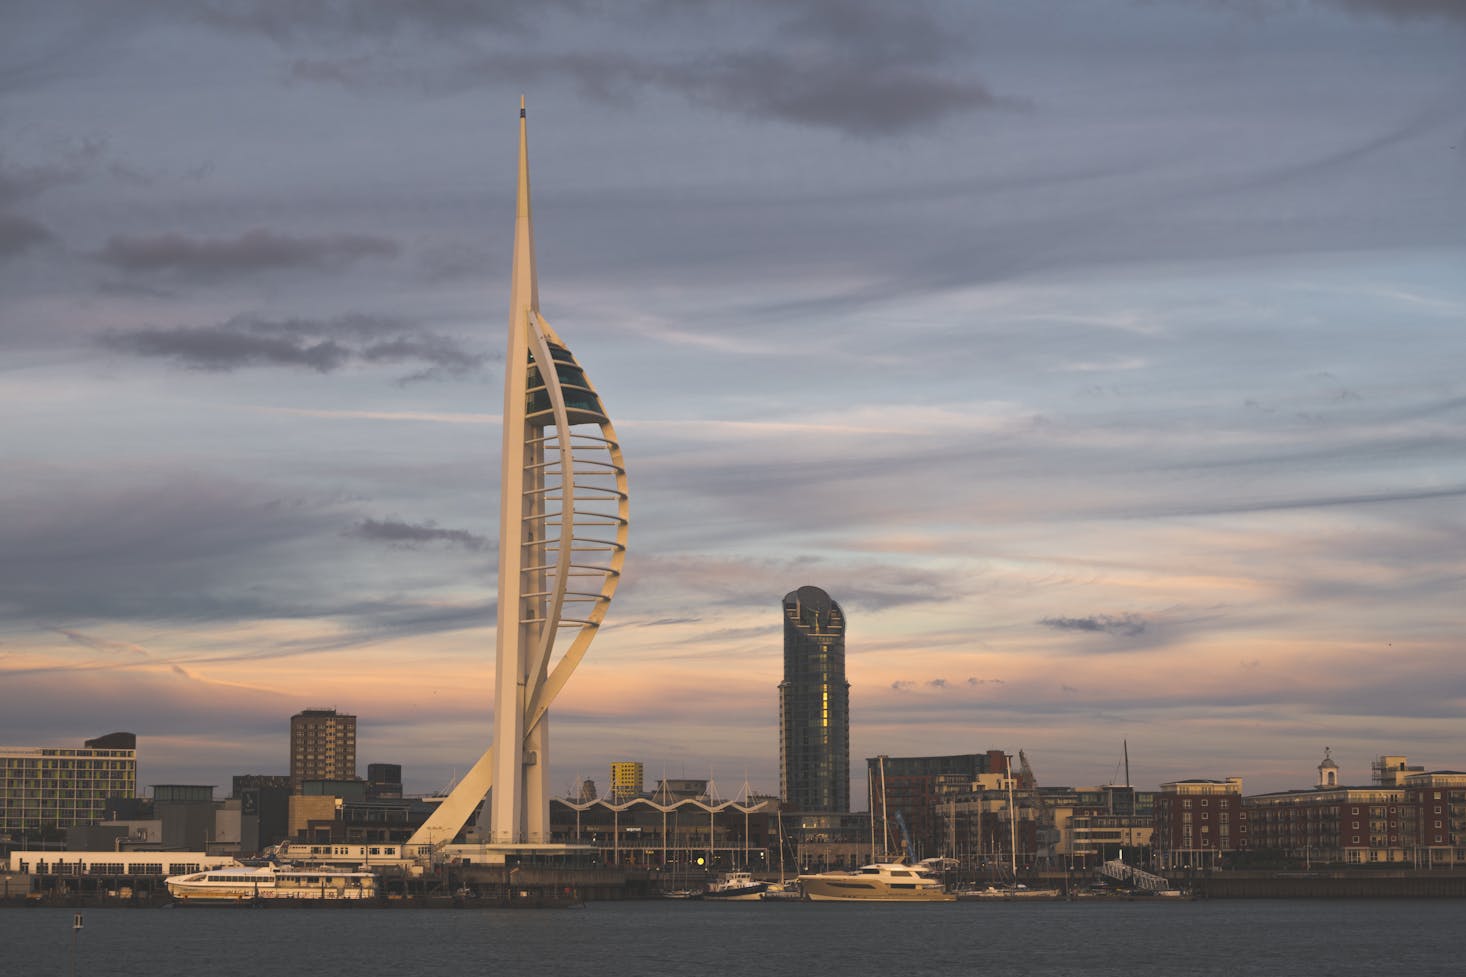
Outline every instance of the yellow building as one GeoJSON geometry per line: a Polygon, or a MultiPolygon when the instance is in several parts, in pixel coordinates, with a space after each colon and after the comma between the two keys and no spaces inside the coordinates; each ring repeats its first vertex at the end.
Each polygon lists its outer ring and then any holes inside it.
{"type": "Polygon", "coordinates": [[[643,793],[644,771],[642,762],[637,761],[615,761],[610,764],[611,795],[617,801],[638,796],[643,793]]]}

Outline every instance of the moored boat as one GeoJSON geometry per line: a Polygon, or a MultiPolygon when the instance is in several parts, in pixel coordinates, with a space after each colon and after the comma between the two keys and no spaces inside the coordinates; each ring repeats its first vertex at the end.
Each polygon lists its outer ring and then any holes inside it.
{"type": "Polygon", "coordinates": [[[287,866],[266,865],[255,867],[239,865],[169,877],[164,880],[169,893],[179,902],[242,902],[279,899],[339,901],[373,899],[376,894],[376,877],[373,873],[327,868],[294,869],[287,866]]]}
{"type": "Polygon", "coordinates": [[[875,902],[952,902],[957,898],[944,890],[941,880],[927,870],[902,863],[881,862],[870,864],[851,872],[829,872],[800,876],[798,880],[807,901],[875,902]]]}
{"type": "Polygon", "coordinates": [[[702,894],[702,898],[707,901],[749,901],[758,900],[769,889],[769,883],[754,879],[750,872],[742,871],[730,871],[708,885],[702,894]]]}
{"type": "Polygon", "coordinates": [[[1015,886],[989,886],[983,889],[963,891],[957,894],[959,899],[1043,899],[1056,900],[1062,897],[1059,889],[1032,889],[1020,883],[1015,886]]]}

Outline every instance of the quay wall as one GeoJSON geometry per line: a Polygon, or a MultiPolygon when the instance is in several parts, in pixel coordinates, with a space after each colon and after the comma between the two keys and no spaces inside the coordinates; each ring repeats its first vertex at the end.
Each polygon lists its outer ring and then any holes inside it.
{"type": "Polygon", "coordinates": [[[1199,898],[1218,899],[1274,898],[1466,898],[1466,873],[1362,871],[1311,873],[1220,872],[1194,878],[1175,878],[1178,887],[1188,888],[1199,898]]]}

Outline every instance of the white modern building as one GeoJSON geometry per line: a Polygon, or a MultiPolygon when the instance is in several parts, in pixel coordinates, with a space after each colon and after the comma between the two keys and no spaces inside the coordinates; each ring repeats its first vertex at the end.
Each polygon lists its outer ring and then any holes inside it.
{"type": "Polygon", "coordinates": [[[134,797],[137,789],[136,741],[132,734],[118,733],[87,741],[83,748],[53,747],[0,747],[0,837],[20,832],[39,831],[94,824],[103,818],[105,801],[112,797],[134,797]]]}

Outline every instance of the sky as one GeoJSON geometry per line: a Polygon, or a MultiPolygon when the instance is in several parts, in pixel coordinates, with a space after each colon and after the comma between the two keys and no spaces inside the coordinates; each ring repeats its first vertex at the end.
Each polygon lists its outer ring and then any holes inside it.
{"type": "Polygon", "coordinates": [[[862,757],[1024,750],[1042,785],[1123,783],[1126,747],[1133,784],[1242,775],[1247,793],[1311,785],[1326,746],[1350,783],[1368,782],[1371,758],[1393,752],[1432,769],[1466,767],[1466,4],[1459,0],[800,0],[717,2],[282,0],[15,0],[0,43],[0,744],[67,745],[117,729],[139,735],[139,783],[228,783],[234,773],[286,773],[290,714],[322,705],[358,715],[359,763],[401,762],[409,792],[445,788],[491,737],[500,429],[519,98],[527,98],[541,307],[597,387],[624,443],[632,529],[624,579],[601,633],[551,713],[552,785],[605,784],[611,760],[641,759],[648,777],[713,777],[721,795],[777,790],[783,594],[821,586],[845,609],[856,805],[862,757]]]}

